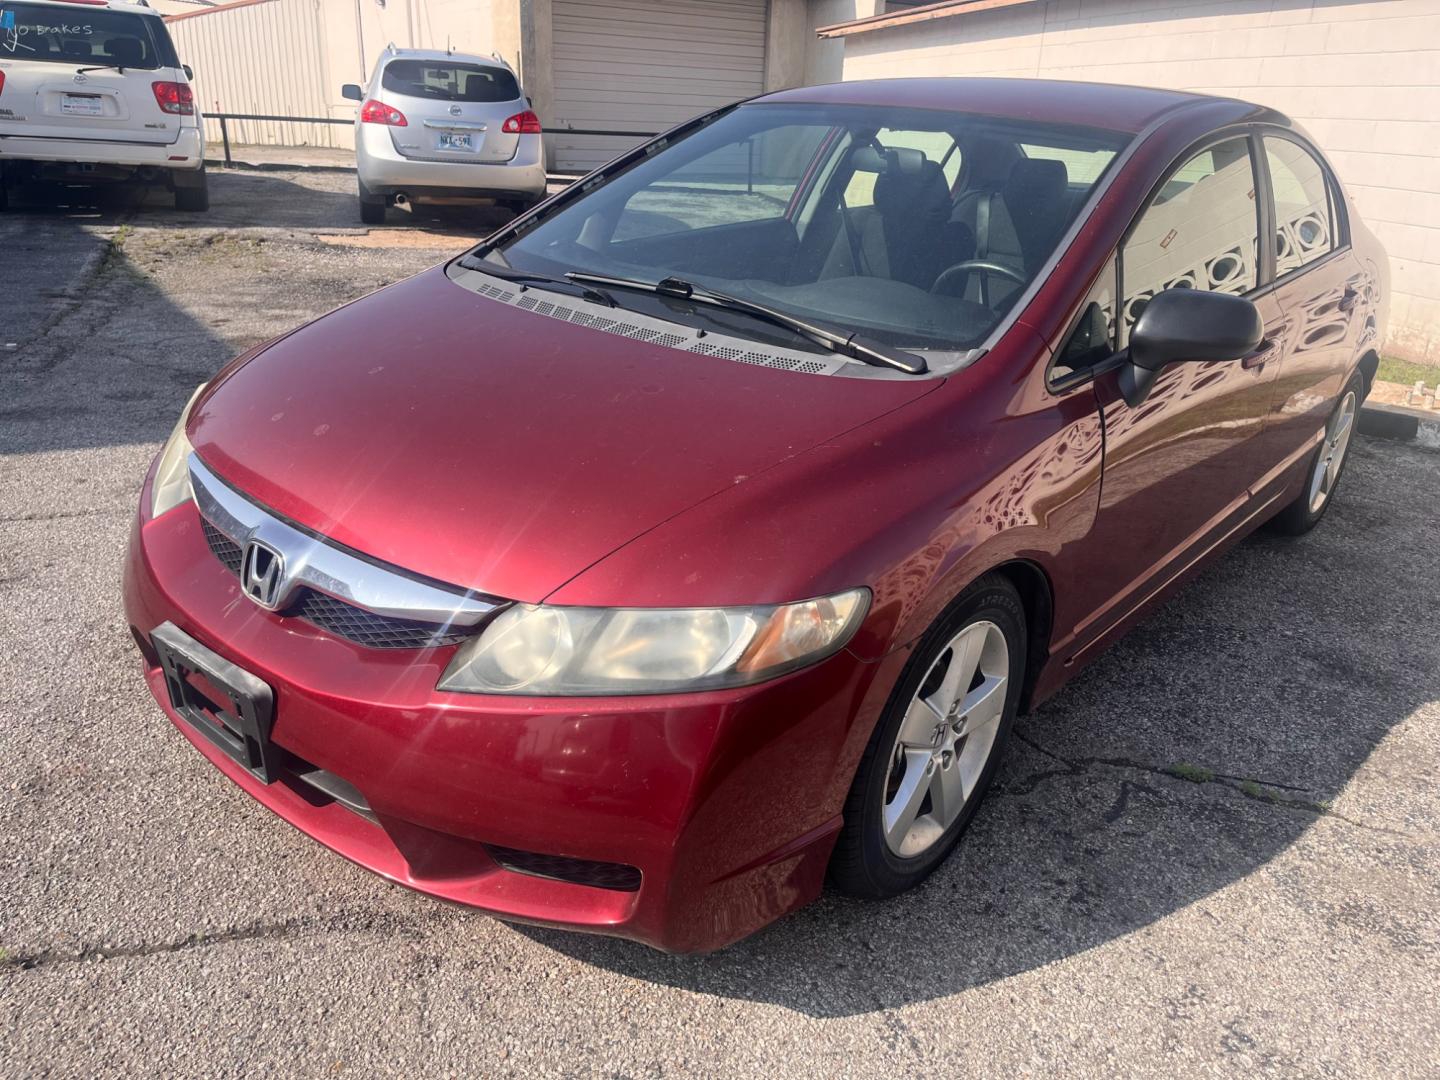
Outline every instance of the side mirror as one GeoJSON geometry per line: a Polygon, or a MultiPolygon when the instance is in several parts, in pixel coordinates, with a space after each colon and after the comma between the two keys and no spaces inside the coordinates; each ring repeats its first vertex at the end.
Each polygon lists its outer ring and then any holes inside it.
{"type": "Polygon", "coordinates": [[[1119,386],[1127,404],[1134,408],[1144,401],[1160,371],[1171,363],[1235,360],[1254,352],[1264,339],[1263,319],[1255,305],[1244,298],[1222,293],[1179,288],[1162,291],[1148,301],[1130,334],[1127,360],[1119,372],[1119,386]]]}
{"type": "Polygon", "coordinates": [[[194,72],[191,66],[187,64],[182,64],[181,67],[188,81],[194,81],[194,72]]]}
{"type": "Polygon", "coordinates": [[[364,96],[362,88],[356,84],[343,84],[341,91],[342,97],[349,100],[362,101],[364,96]]]}

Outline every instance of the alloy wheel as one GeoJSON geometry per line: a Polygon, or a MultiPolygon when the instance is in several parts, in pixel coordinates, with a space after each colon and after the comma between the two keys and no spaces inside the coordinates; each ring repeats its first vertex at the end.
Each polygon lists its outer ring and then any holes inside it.
{"type": "Polygon", "coordinates": [[[1354,390],[1348,390],[1327,426],[1324,441],[1314,467],[1309,487],[1309,508],[1311,513],[1317,513],[1327,502],[1336,485],[1354,427],[1357,408],[1357,397],[1354,390]]]}
{"type": "Polygon", "coordinates": [[[909,704],[892,749],[881,826],[890,852],[903,858],[917,857],[937,843],[963,812],[985,770],[998,733],[1009,690],[1009,650],[1003,631],[993,622],[979,620],[963,628],[940,653],[909,704]]]}

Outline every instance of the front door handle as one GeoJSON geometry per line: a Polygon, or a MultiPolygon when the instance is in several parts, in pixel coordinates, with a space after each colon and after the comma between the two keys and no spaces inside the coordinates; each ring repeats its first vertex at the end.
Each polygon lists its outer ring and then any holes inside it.
{"type": "Polygon", "coordinates": [[[1275,343],[1272,339],[1267,338],[1261,342],[1255,351],[1242,357],[1242,367],[1247,370],[1261,369],[1274,353],[1275,343]]]}

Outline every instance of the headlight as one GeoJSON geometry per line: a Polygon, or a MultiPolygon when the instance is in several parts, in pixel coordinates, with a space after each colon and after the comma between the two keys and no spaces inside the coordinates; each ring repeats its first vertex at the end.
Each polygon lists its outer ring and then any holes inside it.
{"type": "Polygon", "coordinates": [[[869,590],[855,589],[833,596],[779,606],[693,609],[614,609],[517,605],[506,610],[456,653],[438,684],[438,689],[472,693],[560,696],[648,694],[738,686],[765,680],[821,660],[842,648],[863,619],[869,603],[869,590]]]}
{"type": "Polygon", "coordinates": [[[204,388],[204,383],[192,394],[158,457],[151,493],[151,517],[156,517],[193,498],[187,460],[193,449],[185,434],[185,427],[194,402],[204,388]]]}

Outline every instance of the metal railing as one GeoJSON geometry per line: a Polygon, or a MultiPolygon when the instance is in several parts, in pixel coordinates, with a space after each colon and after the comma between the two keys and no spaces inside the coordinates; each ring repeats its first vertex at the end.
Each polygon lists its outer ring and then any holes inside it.
{"type": "MultiPolygon", "coordinates": [[[[203,119],[219,121],[222,145],[223,145],[224,165],[228,167],[233,165],[232,151],[228,125],[228,121],[246,121],[320,124],[352,126],[356,121],[352,118],[313,117],[215,112],[203,113],[203,119]]],[[[635,138],[639,139],[652,138],[659,132],[623,131],[608,129],[567,128],[546,128],[542,134],[546,136],[570,135],[635,138]]]]}

